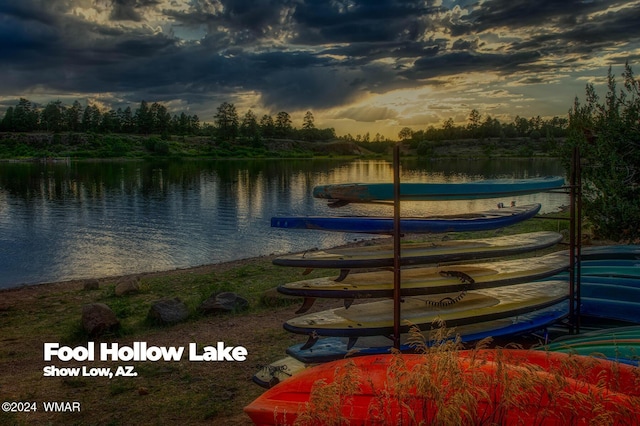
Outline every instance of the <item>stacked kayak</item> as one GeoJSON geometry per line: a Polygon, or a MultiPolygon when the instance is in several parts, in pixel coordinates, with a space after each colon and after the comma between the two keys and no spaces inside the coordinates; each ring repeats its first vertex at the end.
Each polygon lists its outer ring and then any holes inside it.
{"type": "MultiPolygon", "coordinates": [[[[531,252],[553,246],[562,240],[562,235],[556,232],[540,231],[506,236],[465,240],[457,240],[437,241],[422,243],[402,243],[402,255],[400,261],[402,266],[420,265],[444,262],[452,262],[493,258],[531,252]]],[[[315,251],[307,251],[303,253],[280,256],[273,260],[274,265],[313,269],[318,268],[334,268],[341,269],[364,268],[381,268],[394,266],[393,247],[390,243],[364,247],[350,248],[338,248],[315,251]]]]}
{"type": "MultiPolygon", "coordinates": [[[[410,327],[414,326],[428,333],[435,321],[444,321],[448,327],[455,327],[462,340],[470,342],[491,336],[512,335],[540,330],[568,316],[568,279],[548,281],[543,285],[533,282],[544,277],[553,276],[568,269],[569,259],[565,252],[556,252],[547,255],[515,260],[409,268],[402,271],[402,319],[407,325],[401,327],[401,340],[405,339],[410,327]]],[[[390,352],[392,342],[389,337],[393,332],[393,301],[388,299],[393,297],[393,272],[386,270],[345,274],[337,278],[319,278],[283,284],[277,288],[280,293],[304,298],[304,302],[297,314],[308,312],[316,298],[335,298],[344,300],[344,307],[310,314],[291,319],[283,327],[290,332],[309,336],[307,342],[287,348],[287,354],[304,364],[324,362],[341,358],[347,355],[364,355],[390,352]],[[388,298],[384,300],[353,305],[355,300],[365,298],[388,298]]],[[[493,239],[460,241],[451,247],[434,247],[430,254],[428,249],[422,248],[421,259],[426,262],[437,258],[447,260],[453,255],[457,259],[488,257],[491,251],[502,254],[526,252],[551,246],[562,238],[558,234],[549,232],[525,234],[493,239]],[[521,246],[513,243],[524,242],[521,246]]],[[[345,268],[365,259],[358,250],[350,252],[343,250],[336,259],[336,253],[299,257],[290,266],[310,267],[318,266],[317,259],[331,257],[330,265],[345,268]]],[[[387,266],[390,256],[388,252],[383,256],[373,251],[366,258],[367,266],[387,266]]],[[[401,350],[410,350],[410,345],[401,342],[401,350]]],[[[263,385],[268,380],[253,378],[263,385]]],[[[291,364],[286,360],[278,360],[282,364],[291,364]]]]}
{"type": "MultiPolygon", "coordinates": [[[[426,267],[416,267],[403,270],[401,296],[411,296],[429,294],[440,294],[505,286],[529,282],[559,274],[569,268],[569,259],[565,252],[556,252],[531,259],[531,258],[479,263],[461,264],[426,267]]],[[[307,298],[340,298],[350,300],[361,298],[376,298],[393,297],[393,272],[384,270],[379,271],[349,274],[337,280],[329,277],[311,279],[279,285],[278,291],[283,294],[307,298]]],[[[309,304],[305,303],[307,309],[309,304]]]]}
{"type": "MultiPolygon", "coordinates": [[[[443,338],[450,339],[457,338],[462,343],[469,343],[492,337],[515,336],[543,329],[558,322],[567,317],[569,309],[568,300],[548,307],[534,310],[530,312],[487,321],[480,321],[451,328],[443,331],[434,326],[427,328],[421,332],[425,344],[429,346],[440,344],[443,338]]],[[[344,358],[367,355],[388,354],[392,352],[393,344],[390,338],[383,336],[360,336],[356,339],[341,337],[330,337],[320,338],[312,347],[306,347],[307,343],[292,345],[285,352],[291,357],[306,364],[311,364],[332,361],[344,358]]],[[[402,334],[399,350],[406,353],[415,352],[416,348],[408,334],[402,334]]]]}
{"type": "MultiPolygon", "coordinates": [[[[342,359],[349,357],[391,354],[393,346],[391,339],[384,336],[362,336],[355,339],[351,338],[329,337],[321,338],[311,347],[301,344],[293,345],[286,349],[287,356],[261,368],[252,378],[255,383],[263,387],[268,388],[291,377],[295,374],[310,366],[342,359]]],[[[546,308],[540,309],[524,314],[488,321],[483,321],[456,327],[452,329],[444,330],[436,329],[422,331],[422,339],[425,345],[430,346],[442,344],[443,340],[453,341],[457,338],[460,343],[474,342],[491,337],[513,336],[543,329],[560,321],[568,315],[568,300],[546,308]]],[[[416,345],[410,339],[408,334],[402,334],[399,350],[404,353],[416,352],[416,345]]]]}
{"type": "MultiPolygon", "coordinates": [[[[568,253],[563,251],[516,260],[474,261],[532,252],[558,243],[562,237],[553,233],[532,233],[511,237],[458,241],[451,244],[407,244],[402,247],[400,301],[400,353],[391,354],[396,321],[393,281],[397,275],[385,270],[357,272],[356,268],[388,268],[396,264],[392,246],[318,251],[279,257],[274,264],[304,268],[336,268],[342,270],[338,279],[318,278],[283,284],[277,288],[280,293],[303,298],[300,315],[285,322],[285,330],[307,336],[307,342],[288,347],[286,357],[266,367],[253,377],[255,382],[269,389],[244,410],[256,424],[330,423],[359,424],[459,424],[470,423],[495,424],[588,425],[607,419],[607,424],[636,424],[640,414],[640,370],[633,365],[637,338],[620,331],[614,336],[584,336],[581,341],[557,341],[540,350],[489,350],[457,351],[456,341],[473,342],[487,337],[512,336],[542,329],[563,320],[569,312],[568,253]],[[343,301],[343,307],[310,313],[315,298],[334,298],[343,301]],[[591,349],[601,349],[606,359],[576,355],[597,352],[591,349]],[[416,345],[416,336],[422,335],[424,343],[416,345]],[[368,303],[365,298],[382,298],[368,303]]],[[[605,309],[618,310],[618,316],[630,317],[621,304],[637,307],[637,263],[640,253],[635,246],[583,249],[580,267],[583,312],[594,306],[601,316],[612,315],[605,309]]],[[[555,189],[565,184],[562,179],[544,178],[523,182],[479,181],[474,191],[470,184],[434,186],[427,190],[415,184],[401,187],[401,200],[486,198],[555,189]]],[[[347,232],[393,233],[392,218],[346,217],[327,218],[309,217],[272,218],[272,227],[331,230],[347,232]]],[[[333,208],[355,203],[390,202],[393,198],[392,185],[347,184],[317,187],[313,196],[328,200],[333,208]]],[[[487,211],[465,217],[429,218],[402,218],[401,232],[446,232],[477,228],[493,211],[487,211]],[[453,224],[437,221],[445,218],[453,224]]],[[[511,224],[536,215],[540,205],[521,206],[524,212],[510,212],[511,224]]],[[[489,219],[498,227],[505,226],[497,216],[489,219]]]]}
{"type": "Polygon", "coordinates": [[[565,336],[557,339],[547,345],[542,346],[540,349],[549,351],[560,352],[603,358],[627,364],[638,366],[640,365],[640,326],[629,326],[609,329],[597,330],[577,335],[565,336]]]}
{"type": "MultiPolygon", "coordinates": [[[[636,324],[640,324],[640,259],[640,245],[607,245],[605,246],[591,246],[583,247],[581,251],[580,272],[580,315],[588,319],[607,321],[607,320],[620,321],[636,324]]],[[[567,272],[555,276],[551,279],[568,279],[567,272]]]]}
{"type": "Polygon", "coordinates": [[[590,425],[605,419],[612,425],[633,425],[640,417],[640,400],[639,373],[636,367],[593,358],[554,352],[527,350],[436,351],[423,354],[400,354],[367,356],[321,364],[307,369],[269,389],[243,409],[256,425],[294,424],[297,420],[303,424],[486,424],[590,425]]]}
{"type": "Polygon", "coordinates": [[[601,246],[591,246],[583,247],[581,251],[581,260],[605,260],[609,259],[618,260],[640,260],[640,245],[603,245],[601,246]]]}
{"type": "MultiPolygon", "coordinates": [[[[537,214],[541,207],[540,203],[515,207],[499,208],[480,212],[426,217],[420,217],[400,218],[400,233],[436,233],[482,231],[497,229],[515,224],[531,218],[537,214]]],[[[394,230],[394,219],[390,217],[357,216],[325,217],[308,216],[298,217],[272,217],[271,222],[271,227],[293,229],[307,229],[356,233],[381,234],[392,234],[394,230]]]]}
{"type": "MultiPolygon", "coordinates": [[[[545,177],[528,179],[492,179],[458,183],[404,183],[400,185],[400,200],[454,200],[491,198],[529,194],[560,188],[564,185],[564,177],[545,177]]],[[[525,206],[515,206],[471,213],[415,218],[401,218],[400,229],[402,233],[436,233],[490,230],[512,225],[535,216],[540,209],[539,203],[525,206]]],[[[308,216],[304,217],[275,217],[271,219],[271,227],[294,229],[310,229],[345,232],[381,234],[392,234],[394,229],[394,222],[392,217],[351,216],[321,217],[308,216]]],[[[318,186],[313,189],[313,197],[329,200],[331,206],[338,207],[353,203],[390,202],[394,200],[394,185],[390,183],[368,184],[356,183],[318,186]]]]}
{"type": "Polygon", "coordinates": [[[640,324],[640,275],[634,278],[627,275],[623,276],[616,276],[613,272],[608,275],[596,276],[582,275],[580,282],[580,303],[581,315],[589,317],[622,321],[640,324]]]}
{"type": "MultiPolygon", "coordinates": [[[[402,304],[402,317],[404,325],[400,326],[400,333],[407,333],[412,325],[424,329],[429,329],[433,323],[444,321],[448,327],[454,327],[520,315],[559,304],[568,298],[568,286],[566,281],[549,280],[530,283],[452,293],[404,297],[402,304]]],[[[361,336],[391,336],[394,329],[394,313],[392,300],[382,300],[301,315],[286,322],[283,327],[290,332],[309,336],[308,347],[312,346],[319,336],[349,337],[356,339],[361,336]]]]}
{"type": "MultiPolygon", "coordinates": [[[[638,246],[596,246],[584,247],[581,265],[581,315],[598,325],[602,321],[618,321],[640,324],[640,279],[628,276],[639,250],[638,246]]],[[[347,357],[391,353],[392,343],[389,338],[380,336],[369,336],[356,339],[343,337],[322,337],[311,347],[306,343],[291,346],[286,351],[289,356],[276,362],[286,366],[290,375],[309,365],[341,359],[347,357]]],[[[549,350],[568,351],[583,355],[594,355],[633,364],[640,355],[638,344],[640,332],[636,326],[621,329],[605,330],[561,338],[546,346],[549,350]]],[[[472,342],[488,337],[514,336],[545,328],[559,322],[568,315],[568,302],[512,317],[455,327],[455,332],[462,342],[472,342]]],[[[404,337],[399,349],[404,352],[410,352],[414,349],[404,337]]],[[[370,276],[371,273],[349,275],[345,281],[370,276]]],[[[568,273],[563,273],[550,278],[568,280],[568,273]]],[[[430,344],[430,331],[424,331],[425,339],[430,344]]],[[[462,271],[466,265],[454,265],[462,271]]],[[[505,261],[501,265],[508,265],[510,261],[505,261]]],[[[280,380],[290,377],[285,374],[280,380]]],[[[551,257],[559,255],[557,251],[551,257]]],[[[282,285],[286,287],[296,283],[282,285]]],[[[256,381],[264,386],[264,382],[256,381]]]]}
{"type": "MultiPolygon", "coordinates": [[[[547,177],[524,179],[490,179],[458,183],[400,183],[400,199],[404,201],[430,201],[478,199],[531,194],[561,188],[565,183],[563,177],[553,176],[547,177]]],[[[350,183],[346,184],[333,184],[314,187],[313,194],[315,198],[326,199],[332,202],[363,203],[381,201],[394,201],[394,185],[390,183],[350,183]]]]}

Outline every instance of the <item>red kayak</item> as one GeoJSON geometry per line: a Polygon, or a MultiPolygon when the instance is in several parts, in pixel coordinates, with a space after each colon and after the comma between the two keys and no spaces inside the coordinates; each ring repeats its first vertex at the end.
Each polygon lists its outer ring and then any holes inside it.
{"type": "Polygon", "coordinates": [[[512,425],[640,425],[640,368],[595,358],[552,352],[498,349],[488,350],[433,352],[428,354],[372,355],[336,361],[309,368],[270,389],[246,407],[245,411],[256,425],[295,424],[311,425],[326,424],[371,425],[401,424],[512,425]]]}

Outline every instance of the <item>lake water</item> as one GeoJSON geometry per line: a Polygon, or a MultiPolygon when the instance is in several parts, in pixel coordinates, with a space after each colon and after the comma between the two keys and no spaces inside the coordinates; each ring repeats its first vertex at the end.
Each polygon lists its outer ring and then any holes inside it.
{"type": "MultiPolygon", "coordinates": [[[[393,215],[392,207],[377,205],[352,205],[338,209],[329,208],[326,203],[311,196],[313,187],[320,184],[354,182],[392,182],[394,166],[389,161],[277,160],[197,161],[128,162],[0,163],[0,289],[29,284],[174,269],[265,255],[299,251],[311,248],[325,248],[372,236],[305,230],[283,230],[270,227],[270,217],[278,215],[393,215]]],[[[565,174],[558,161],[545,159],[466,161],[460,160],[424,161],[402,159],[401,181],[457,182],[485,178],[522,178],[565,174]]],[[[403,203],[401,210],[403,216],[467,212],[494,208],[497,202],[510,203],[510,199],[403,203]]],[[[514,198],[518,204],[542,203],[544,212],[552,212],[569,203],[568,195],[545,193],[514,198]]]]}

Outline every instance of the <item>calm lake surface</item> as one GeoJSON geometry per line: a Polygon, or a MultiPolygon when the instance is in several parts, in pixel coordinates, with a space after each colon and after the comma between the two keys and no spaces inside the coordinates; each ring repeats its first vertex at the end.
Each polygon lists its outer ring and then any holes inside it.
{"type": "MultiPolygon", "coordinates": [[[[291,160],[261,160],[199,161],[128,162],[14,163],[0,163],[0,289],[29,284],[174,269],[265,255],[299,251],[311,248],[325,248],[373,236],[305,230],[284,230],[270,227],[270,217],[280,215],[393,215],[392,207],[377,205],[353,205],[333,210],[322,201],[311,197],[314,185],[353,182],[393,182],[393,164],[387,161],[291,160]]],[[[422,161],[407,159],[401,161],[401,181],[457,182],[485,178],[522,178],[566,174],[558,161],[546,159],[504,160],[458,160],[422,161]]],[[[467,201],[402,203],[402,216],[468,212],[494,208],[497,202],[510,203],[511,198],[467,201]]],[[[568,195],[544,193],[514,198],[518,204],[542,203],[542,212],[552,212],[569,203],[568,195]]]]}

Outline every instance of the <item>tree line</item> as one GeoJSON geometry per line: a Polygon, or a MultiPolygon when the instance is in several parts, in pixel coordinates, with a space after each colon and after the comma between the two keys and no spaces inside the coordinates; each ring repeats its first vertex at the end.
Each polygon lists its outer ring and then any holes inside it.
{"type": "Polygon", "coordinates": [[[539,116],[528,118],[518,116],[511,122],[503,123],[489,115],[483,119],[478,110],[474,109],[470,113],[466,124],[456,125],[452,118],[445,119],[439,129],[432,125],[424,130],[414,130],[408,127],[402,128],[399,132],[396,140],[390,139],[379,133],[373,136],[368,132],[363,135],[359,134],[355,136],[348,134],[340,137],[340,139],[356,143],[374,152],[384,153],[388,151],[391,145],[399,141],[406,143],[412,147],[418,149],[418,154],[430,152],[430,147],[433,142],[468,139],[480,140],[491,139],[499,139],[528,138],[535,141],[545,138],[546,142],[567,137],[569,120],[565,118],[554,117],[550,119],[544,119],[539,116]]]}
{"type": "Polygon", "coordinates": [[[516,116],[512,122],[503,123],[489,115],[483,119],[478,110],[472,109],[469,114],[467,124],[455,125],[453,119],[449,118],[444,121],[440,129],[430,126],[425,130],[414,131],[410,128],[406,127],[401,130],[398,135],[399,140],[406,141],[415,141],[430,140],[435,141],[465,139],[507,138],[528,137],[535,140],[543,138],[561,138],[567,136],[569,119],[554,117],[550,119],[544,119],[539,116],[528,118],[516,116]]]}
{"type": "MultiPolygon", "coordinates": [[[[50,102],[43,108],[22,97],[17,104],[7,109],[0,123],[0,132],[74,132],[175,135],[200,135],[213,136],[223,140],[233,141],[239,138],[251,139],[270,138],[287,138],[303,140],[327,140],[336,138],[335,130],[331,128],[322,129],[316,128],[313,113],[307,110],[300,129],[294,127],[289,113],[281,111],[274,116],[265,113],[260,118],[250,109],[241,117],[233,103],[223,102],[217,109],[213,124],[200,122],[198,115],[189,115],[184,112],[171,115],[166,106],[158,102],[141,101],[139,107],[134,110],[130,107],[105,110],[89,102],[84,108],[78,100],[67,106],[58,100],[50,102]]],[[[467,139],[530,137],[531,139],[566,137],[569,119],[555,117],[545,120],[539,116],[528,118],[518,116],[511,122],[503,123],[489,115],[483,118],[477,109],[470,111],[467,124],[456,125],[451,117],[445,120],[439,128],[431,126],[424,130],[416,130],[406,127],[398,133],[398,140],[411,142],[467,139]]],[[[354,136],[347,134],[340,139],[360,143],[387,144],[395,141],[378,133],[373,137],[368,133],[354,136]]]]}
{"type": "Polygon", "coordinates": [[[170,133],[183,135],[190,134],[197,134],[201,128],[201,124],[197,115],[188,115],[184,113],[171,115],[164,104],[156,102],[150,104],[143,100],[135,111],[130,107],[104,110],[93,104],[89,103],[83,108],[79,101],[75,101],[69,107],[58,100],[50,102],[43,108],[25,98],[21,98],[15,106],[7,109],[0,123],[0,130],[7,132],[34,132],[38,131],[53,132],[129,133],[148,134],[154,133],[159,134],[170,133]]]}
{"type": "Polygon", "coordinates": [[[260,119],[250,108],[241,119],[233,103],[223,102],[217,109],[214,119],[215,124],[214,129],[217,136],[223,140],[233,141],[239,138],[249,139],[272,138],[305,140],[314,141],[336,139],[336,134],[333,128],[320,129],[315,127],[314,117],[311,111],[307,111],[303,119],[302,128],[299,129],[293,126],[290,114],[284,111],[278,112],[275,118],[268,114],[264,114],[260,119]]]}
{"type": "Polygon", "coordinates": [[[171,115],[166,106],[158,102],[149,103],[143,100],[135,111],[130,107],[105,110],[89,102],[84,108],[79,101],[74,101],[72,105],[66,105],[58,100],[50,102],[42,108],[25,98],[21,98],[17,104],[7,109],[0,123],[0,132],[73,132],[138,134],[181,135],[197,135],[212,136],[225,141],[234,141],[240,137],[254,140],[264,138],[292,138],[306,140],[328,140],[336,137],[334,128],[320,129],[315,127],[313,114],[309,111],[305,114],[301,129],[294,128],[290,115],[284,111],[277,113],[275,118],[266,114],[259,119],[250,109],[241,119],[234,104],[225,102],[218,107],[214,119],[214,124],[202,123],[197,115],[189,115],[183,112],[171,115]]]}

